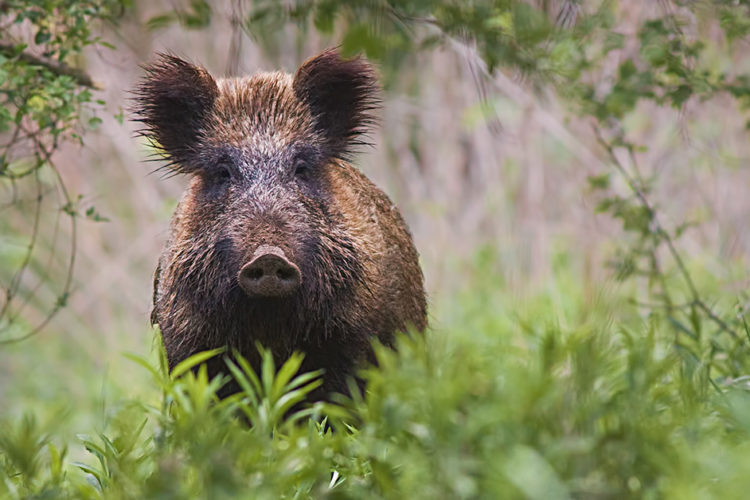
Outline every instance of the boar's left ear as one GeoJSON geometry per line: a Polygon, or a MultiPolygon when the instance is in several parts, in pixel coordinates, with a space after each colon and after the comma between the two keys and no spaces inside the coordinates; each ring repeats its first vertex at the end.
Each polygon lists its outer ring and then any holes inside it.
{"type": "Polygon", "coordinates": [[[362,58],[342,59],[336,49],[330,49],[304,62],[294,76],[293,87],[296,97],[309,106],[315,120],[315,127],[325,138],[331,156],[347,159],[353,152],[355,146],[368,143],[362,137],[376,121],[373,113],[379,106],[377,81],[372,67],[362,58]]]}
{"type": "Polygon", "coordinates": [[[216,82],[206,70],[172,55],[161,54],[156,62],[146,67],[146,75],[135,90],[135,120],[144,123],[145,127],[140,133],[155,142],[171,160],[171,168],[179,172],[189,172],[194,169],[190,166],[194,154],[196,143],[200,138],[201,131],[219,93],[216,82]]]}

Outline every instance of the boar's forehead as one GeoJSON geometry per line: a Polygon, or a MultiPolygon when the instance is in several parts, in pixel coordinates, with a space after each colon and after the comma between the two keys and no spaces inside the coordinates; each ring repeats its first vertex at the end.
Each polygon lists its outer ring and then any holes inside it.
{"type": "Polygon", "coordinates": [[[218,86],[220,91],[204,133],[205,140],[218,146],[225,145],[253,155],[271,156],[286,149],[288,145],[300,142],[314,144],[320,140],[314,129],[314,122],[308,107],[296,97],[292,88],[292,75],[277,72],[259,74],[249,77],[218,80],[218,86]]]}

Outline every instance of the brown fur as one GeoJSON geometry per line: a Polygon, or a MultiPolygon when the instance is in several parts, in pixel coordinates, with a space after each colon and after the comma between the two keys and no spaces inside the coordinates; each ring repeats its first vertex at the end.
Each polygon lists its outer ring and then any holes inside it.
{"type": "Polygon", "coordinates": [[[204,70],[167,55],[148,68],[146,77],[136,92],[138,117],[146,126],[143,133],[163,148],[173,170],[193,175],[189,186],[173,217],[170,236],[156,270],[152,321],[160,325],[171,368],[197,351],[225,346],[236,349],[253,363],[258,363],[254,344],[258,341],[270,348],[280,361],[297,349],[306,353],[305,369],[324,369],[324,385],[317,398],[333,391],[346,392],[346,381],[361,360],[373,360],[371,338],[391,346],[394,332],[412,326],[421,331],[426,325],[426,309],[422,275],[411,237],[399,212],[386,195],[346,161],[372,123],[377,91],[372,69],[361,59],[342,60],[335,51],[327,51],[303,64],[296,74],[266,73],[243,78],[215,80],[204,70]],[[260,245],[277,245],[302,272],[301,288],[289,298],[250,299],[237,284],[237,273],[260,245]]]}

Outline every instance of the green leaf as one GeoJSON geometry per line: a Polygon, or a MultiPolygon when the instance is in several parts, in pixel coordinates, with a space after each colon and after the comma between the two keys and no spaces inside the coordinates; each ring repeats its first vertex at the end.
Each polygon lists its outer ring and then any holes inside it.
{"type": "Polygon", "coordinates": [[[210,23],[212,15],[212,10],[209,4],[204,0],[191,0],[190,4],[192,9],[188,13],[181,16],[181,21],[186,28],[197,29],[207,27],[210,23]]]}
{"type": "Polygon", "coordinates": [[[375,60],[379,60],[384,57],[386,50],[384,40],[375,33],[373,25],[366,23],[358,23],[350,26],[347,30],[341,43],[341,50],[344,55],[352,55],[360,53],[364,53],[369,58],[375,60]]]}
{"type": "Polygon", "coordinates": [[[155,31],[166,27],[174,23],[177,19],[176,15],[171,12],[162,14],[153,16],[146,21],[146,28],[150,31],[155,31]]]}
{"type": "Polygon", "coordinates": [[[47,43],[51,38],[51,36],[49,32],[45,30],[41,30],[36,33],[36,34],[34,38],[34,41],[36,45],[41,45],[47,43]]]}
{"type": "Polygon", "coordinates": [[[256,377],[256,381],[251,382],[247,371],[243,371],[231,360],[227,358],[226,362],[229,369],[236,382],[237,382],[244,394],[248,397],[253,408],[257,407],[259,403],[259,392],[258,394],[259,383],[256,377]]]}
{"type": "Polygon", "coordinates": [[[503,468],[507,478],[523,493],[526,498],[537,500],[550,500],[555,499],[566,500],[571,498],[566,486],[560,479],[551,465],[533,448],[523,445],[517,445],[511,450],[503,468]]]}
{"type": "Polygon", "coordinates": [[[38,112],[44,110],[45,106],[46,106],[47,102],[41,95],[35,95],[29,98],[27,102],[27,106],[32,110],[38,112]]]}
{"type": "Polygon", "coordinates": [[[637,74],[637,69],[634,63],[631,59],[628,59],[619,65],[618,74],[620,80],[628,80],[637,74]]]}
{"type": "Polygon", "coordinates": [[[689,99],[693,92],[693,89],[689,86],[684,83],[668,94],[674,108],[679,108],[689,99]]]}
{"type": "Polygon", "coordinates": [[[273,398],[277,398],[285,392],[285,387],[298,371],[305,355],[295,351],[285,362],[277,372],[274,377],[273,384],[269,395],[273,398]]]}
{"type": "Polygon", "coordinates": [[[318,31],[324,34],[331,34],[333,31],[336,12],[336,5],[332,2],[322,2],[315,7],[313,17],[313,24],[318,31]]]}
{"type": "Polygon", "coordinates": [[[172,369],[171,374],[172,379],[177,379],[188,371],[223,352],[225,352],[225,347],[201,352],[195,354],[180,362],[172,369]]]}
{"type": "Polygon", "coordinates": [[[108,222],[109,220],[108,218],[104,217],[97,211],[96,211],[95,207],[91,206],[91,207],[87,208],[85,212],[85,216],[89,219],[95,222],[108,222]]]}
{"type": "Polygon", "coordinates": [[[587,179],[590,188],[596,190],[601,190],[608,189],[610,185],[610,174],[601,174],[594,176],[588,176],[587,179]]]}

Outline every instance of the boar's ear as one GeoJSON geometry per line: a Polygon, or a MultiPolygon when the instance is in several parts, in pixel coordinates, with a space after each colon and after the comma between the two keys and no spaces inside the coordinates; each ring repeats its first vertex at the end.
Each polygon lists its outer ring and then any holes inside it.
{"type": "Polygon", "coordinates": [[[135,91],[135,120],[144,123],[145,127],[140,133],[155,143],[169,158],[171,167],[177,172],[188,172],[192,170],[190,166],[191,154],[200,135],[206,118],[212,108],[218,93],[216,82],[207,71],[172,55],[160,54],[158,60],[145,68],[146,74],[135,91]]]}
{"type": "Polygon", "coordinates": [[[315,120],[315,127],[325,138],[331,156],[345,159],[351,155],[353,147],[367,143],[362,137],[376,121],[372,111],[378,109],[377,84],[373,68],[363,58],[342,59],[336,49],[330,49],[308,60],[297,70],[294,78],[293,87],[296,97],[309,106],[315,120]]]}

